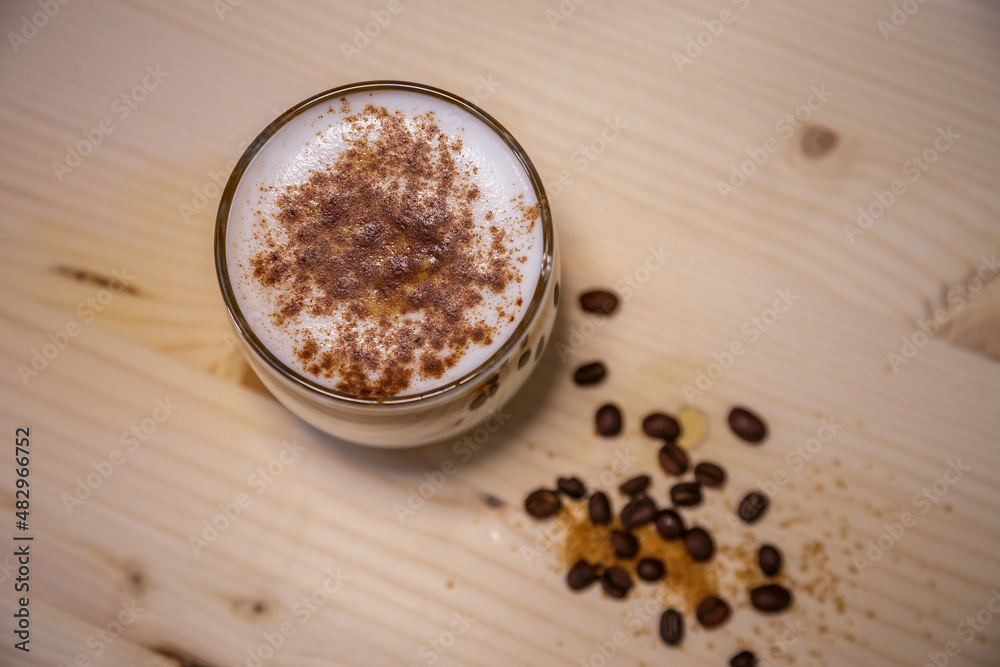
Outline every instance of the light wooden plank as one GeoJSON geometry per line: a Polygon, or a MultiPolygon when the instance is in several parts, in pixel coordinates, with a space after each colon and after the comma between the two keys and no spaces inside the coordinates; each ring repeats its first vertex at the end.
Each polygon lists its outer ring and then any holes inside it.
{"type": "MultiPolygon", "coordinates": [[[[959,641],[963,664],[995,665],[1000,632],[992,623],[966,645],[955,629],[999,584],[1000,434],[1000,280],[948,302],[1000,248],[998,13],[992,2],[928,2],[885,40],[875,22],[891,17],[893,2],[558,2],[401,3],[402,11],[350,62],[340,50],[384,3],[243,1],[220,19],[211,2],[106,1],[65,5],[30,42],[0,58],[0,193],[4,206],[0,256],[3,428],[30,422],[35,432],[36,623],[31,664],[64,664],[83,651],[98,664],[171,664],[170,650],[210,664],[240,664],[286,621],[296,632],[267,664],[429,664],[422,650],[464,611],[477,619],[434,664],[593,664],[596,646],[625,631],[620,664],[719,664],[744,643],[763,653],[793,619],[810,628],[791,650],[787,664],[922,664],[949,641],[959,641]],[[215,283],[211,246],[218,178],[273,115],[308,95],[341,83],[374,78],[412,78],[475,99],[519,137],[550,187],[563,256],[565,300],[547,356],[500,430],[467,462],[451,443],[409,452],[373,452],[334,442],[296,421],[262,390],[235,349],[215,283]],[[636,453],[635,470],[655,470],[655,446],[639,434],[639,419],[652,409],[680,410],[690,385],[735,341],[747,350],[695,403],[710,416],[710,437],[696,455],[718,459],[731,471],[727,488],[694,513],[730,551],[714,565],[725,593],[735,599],[738,553],[754,540],[771,539],[785,547],[799,601],[790,616],[764,620],[743,609],[719,632],[692,632],[680,653],[662,646],[649,621],[635,634],[625,617],[652,594],[621,603],[565,590],[557,547],[528,563],[518,549],[535,544],[543,530],[519,509],[525,492],[567,473],[593,479],[623,452],[636,453]],[[71,514],[62,499],[167,397],[181,407],[71,514]],[[840,147],[825,160],[809,160],[775,125],[821,85],[833,93],[812,118],[838,132],[840,147]],[[578,342],[589,321],[572,303],[576,293],[629,278],[644,280],[617,315],[578,342]],[[781,470],[791,475],[751,538],[721,520],[741,494],[781,470]],[[763,448],[745,448],[724,427],[724,415],[735,402],[759,409],[774,431],[763,448]],[[148,609],[99,660],[85,644],[134,595],[148,609]],[[254,501],[199,557],[187,543],[190,536],[243,491],[254,501]],[[904,511],[917,512],[917,524],[862,576],[851,567],[904,511]],[[16,370],[70,322],[82,331],[27,387],[16,370]],[[403,523],[394,508],[450,458],[460,471],[403,523]],[[716,185],[771,136],[780,149],[724,202],[716,185]],[[106,117],[116,128],[60,182],[51,166],[106,117]],[[949,321],[910,361],[892,373],[889,356],[940,308],[949,321]],[[845,229],[896,178],[907,191],[853,244],[845,229]],[[292,438],[307,449],[259,496],[247,480],[292,438]],[[608,399],[624,406],[628,432],[610,443],[591,434],[592,409],[608,399]],[[958,458],[974,467],[924,514],[913,498],[958,458]],[[727,8],[736,18],[681,72],[672,57],[727,8]],[[351,578],[303,624],[294,604],[320,588],[330,567],[351,578]],[[824,417],[845,426],[799,471],[784,456],[814,437],[824,417]],[[903,170],[949,126],[961,137],[915,182],[903,170]],[[741,330],[774,301],[777,289],[799,298],[758,340],[741,330]],[[169,73],[125,118],[111,104],[141,81],[149,66],[169,73]],[[612,372],[602,387],[580,390],[568,380],[577,362],[605,359],[612,372]],[[577,152],[617,118],[622,133],[583,168],[577,152]],[[639,267],[660,246],[672,256],[646,280],[639,267]],[[129,292],[106,294],[114,270],[135,274],[129,292]],[[828,562],[809,555],[819,541],[828,562]],[[489,508],[484,493],[507,503],[489,508]],[[93,300],[108,300],[90,319],[93,300]],[[555,187],[564,170],[573,183],[555,187]]],[[[4,36],[39,9],[35,2],[10,2],[0,10],[4,36]]],[[[6,581],[0,605],[8,619],[14,599],[6,581]]],[[[12,664],[22,656],[4,642],[0,660],[12,664]]],[[[12,489],[13,473],[5,461],[0,484],[12,489]]]]}

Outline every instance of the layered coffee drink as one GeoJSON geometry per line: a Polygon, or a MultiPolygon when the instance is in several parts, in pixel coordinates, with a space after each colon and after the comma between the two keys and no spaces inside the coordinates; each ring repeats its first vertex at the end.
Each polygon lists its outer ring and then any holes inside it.
{"type": "Polygon", "coordinates": [[[420,430],[419,442],[442,438],[475,420],[459,419],[443,428],[440,415],[454,416],[485,391],[478,407],[499,393],[501,371],[523,359],[525,348],[541,348],[552,323],[556,299],[554,236],[540,180],[518,144],[494,120],[470,104],[441,91],[413,84],[377,82],[336,89],[307,101],[280,117],[255,141],[234,172],[220,207],[216,254],[224,295],[253,367],[280,400],[309,421],[337,435],[374,444],[413,444],[412,429],[420,430]],[[368,405],[358,424],[341,424],[344,410],[352,413],[368,405]],[[389,429],[408,442],[381,442],[389,429]],[[289,393],[307,397],[289,401],[289,393]]]}

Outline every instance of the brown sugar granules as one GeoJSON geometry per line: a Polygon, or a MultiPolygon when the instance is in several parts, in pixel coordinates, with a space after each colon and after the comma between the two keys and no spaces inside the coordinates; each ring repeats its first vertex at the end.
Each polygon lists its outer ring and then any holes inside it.
{"type": "MultiPolygon", "coordinates": [[[[475,205],[483,196],[473,179],[475,169],[461,161],[462,139],[442,133],[431,112],[414,118],[371,105],[344,120],[346,147],[327,168],[313,172],[306,181],[277,192],[278,224],[257,234],[265,249],[250,259],[251,275],[263,286],[274,290],[273,324],[296,341],[295,356],[308,373],[331,380],[338,391],[365,397],[389,397],[406,391],[416,379],[440,379],[472,345],[489,346],[499,331],[476,309],[488,292],[502,297],[510,283],[522,280],[509,235],[500,220],[475,221],[475,205]],[[324,336],[302,326],[302,318],[324,318],[324,336]]],[[[513,322],[521,303],[500,302],[496,322],[513,322]]],[[[519,213],[530,224],[537,214],[537,207],[522,206],[519,213]]]]}

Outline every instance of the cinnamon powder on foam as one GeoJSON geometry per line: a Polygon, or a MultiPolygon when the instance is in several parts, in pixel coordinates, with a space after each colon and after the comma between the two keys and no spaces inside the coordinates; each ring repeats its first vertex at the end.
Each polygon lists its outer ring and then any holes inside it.
{"type": "MultiPolygon", "coordinates": [[[[505,230],[490,211],[477,230],[473,206],[482,196],[473,179],[476,168],[462,166],[462,139],[442,133],[431,112],[409,119],[402,113],[370,105],[343,121],[361,132],[346,132],[347,147],[327,169],[314,171],[304,183],[283,188],[278,194],[278,227],[285,233],[264,232],[263,250],[251,258],[252,276],[276,296],[271,321],[297,342],[293,352],[309,374],[333,380],[338,391],[365,397],[390,397],[408,389],[415,379],[437,379],[457,363],[471,345],[489,346],[499,332],[475,311],[488,291],[501,296],[511,282],[522,280],[518,267],[505,230]],[[295,323],[299,314],[330,318],[331,337],[325,341],[295,323]]],[[[512,322],[523,301],[517,296],[498,305],[497,322],[512,322]]],[[[533,225],[539,207],[518,204],[523,221],[533,225]]],[[[341,110],[351,112],[347,100],[341,98],[341,110]]]]}

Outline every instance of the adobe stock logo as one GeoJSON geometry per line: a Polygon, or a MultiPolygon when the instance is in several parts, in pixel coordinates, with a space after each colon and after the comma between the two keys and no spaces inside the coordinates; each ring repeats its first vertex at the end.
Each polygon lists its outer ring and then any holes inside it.
{"type": "Polygon", "coordinates": [[[342,41],[339,45],[340,49],[347,63],[351,62],[352,58],[358,55],[371,44],[392,21],[395,16],[403,12],[405,8],[399,0],[390,0],[383,10],[370,10],[371,19],[362,26],[356,25],[353,32],[351,44],[342,41]]]}
{"type": "Polygon", "coordinates": [[[44,28],[48,25],[50,20],[54,18],[60,11],[62,6],[68,4],[71,0],[38,0],[37,5],[41,9],[30,16],[23,16],[19,32],[8,31],[7,36],[15,54],[44,28]]]}

